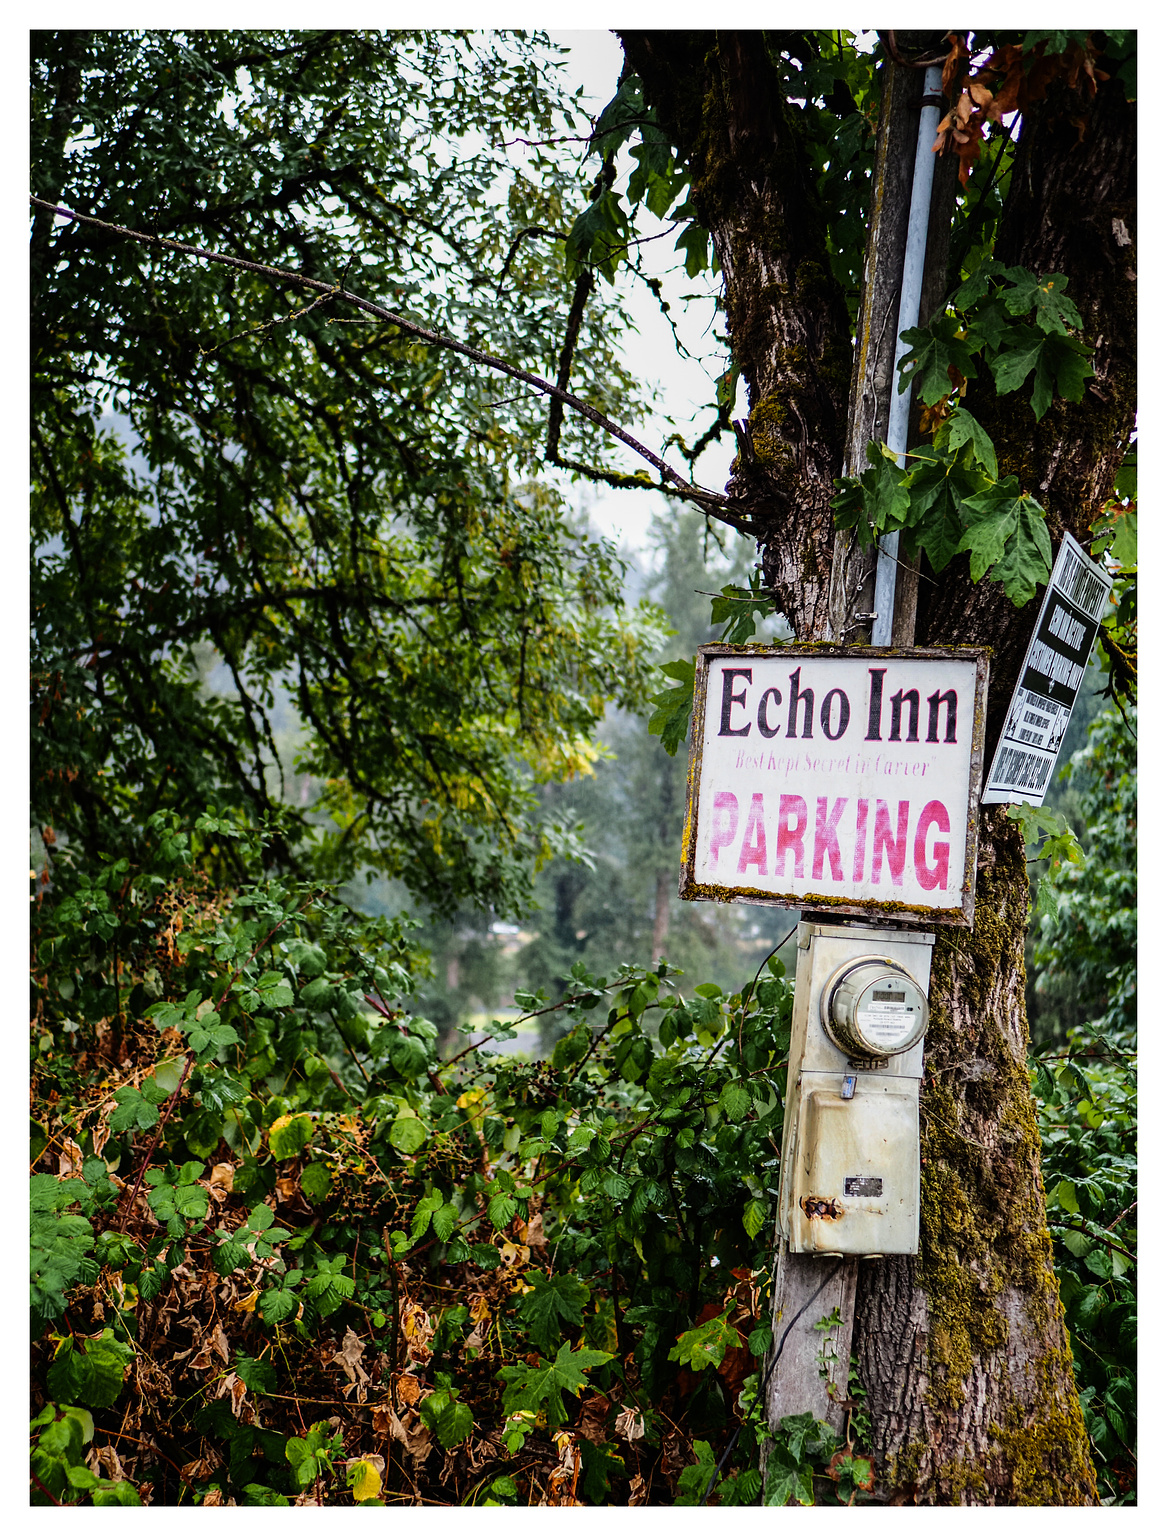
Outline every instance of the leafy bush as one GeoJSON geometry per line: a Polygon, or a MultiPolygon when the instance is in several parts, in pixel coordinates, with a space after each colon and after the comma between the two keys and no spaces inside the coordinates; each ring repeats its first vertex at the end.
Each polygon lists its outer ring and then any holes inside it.
{"type": "Polygon", "coordinates": [[[667,963],[602,977],[576,965],[563,1001],[519,993],[529,1015],[557,1014],[562,1032],[549,1062],[502,1055],[513,1028],[497,1023],[442,1062],[433,1025],[412,1011],[411,996],[425,968],[404,922],[358,921],[321,890],[274,877],[223,894],[198,873],[208,843],[235,837],[258,868],[260,841],[209,814],[188,831],[161,813],[150,820],[139,864],[119,858],[94,877],[59,849],[34,908],[33,1153],[34,1500],[105,1502],[119,1488],[157,1503],[412,1502],[694,1502],[689,1468],[751,1418],[710,1501],[757,1500],[757,1358],[770,1344],[767,1294],[792,990],[776,957],[735,994],[706,983],[687,993],[667,963]]]}
{"type": "Polygon", "coordinates": [[[1053,908],[1041,919],[1037,948],[1038,990],[1069,987],[1084,1023],[1069,1030],[1065,1048],[1035,1057],[1033,1073],[1043,1144],[1048,1213],[1085,1419],[1094,1450],[1100,1491],[1108,1502],[1133,1502],[1135,1495],[1137,1197],[1136,1192],[1136,877],[1134,859],[1136,820],[1135,741],[1123,718],[1110,711],[1093,726],[1087,746],[1073,757],[1068,780],[1078,795],[1084,826],[1085,861],[1062,864],[1052,877],[1053,908]]]}

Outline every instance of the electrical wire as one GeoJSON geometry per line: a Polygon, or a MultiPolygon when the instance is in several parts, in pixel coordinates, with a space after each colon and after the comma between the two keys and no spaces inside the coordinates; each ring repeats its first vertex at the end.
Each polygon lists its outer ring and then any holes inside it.
{"type": "MultiPolygon", "coordinates": [[[[785,1330],[761,1384],[759,1395],[764,1401],[765,1392],[790,1332],[797,1322],[843,1265],[839,1260],[795,1315],[785,1330]]],[[[747,991],[743,989],[742,998],[743,1009],[754,995],[763,969],[773,957],[797,931],[796,923],[762,961],[747,991]]],[[[701,1500],[702,1505],[707,1504],[709,1497],[732,1453],[743,1427],[739,1424],[714,1471],[701,1500]]]]}
{"type": "MultiPolygon", "coordinates": [[[[762,971],[769,961],[789,940],[797,931],[797,922],[762,961],[749,988],[749,996],[752,998],[762,971]]],[[[742,997],[744,1006],[747,994],[743,991],[742,997]]]]}
{"type": "MultiPolygon", "coordinates": [[[[845,1261],[840,1258],[812,1294],[799,1309],[786,1328],[760,1386],[759,1397],[764,1404],[766,1389],[791,1331],[800,1318],[842,1268],[845,1261]]],[[[710,1495],[730,1457],[743,1426],[739,1423],[706,1488],[701,1501],[702,1505],[706,1505],[710,1495]]]]}

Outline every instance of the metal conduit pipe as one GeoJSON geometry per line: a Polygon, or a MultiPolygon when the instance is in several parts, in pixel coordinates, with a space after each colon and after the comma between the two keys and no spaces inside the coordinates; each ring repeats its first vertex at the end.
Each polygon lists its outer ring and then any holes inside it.
{"type": "MultiPolygon", "coordinates": [[[[914,168],[893,365],[887,442],[902,468],[905,461],[910,416],[911,388],[899,393],[899,361],[911,349],[901,338],[904,331],[918,325],[935,160],[932,148],[940,115],[942,66],[933,64],[926,71],[914,168]]],[[[899,536],[898,530],[881,537],[876,567],[872,645],[885,646],[891,645],[895,597],[899,536]]]]}

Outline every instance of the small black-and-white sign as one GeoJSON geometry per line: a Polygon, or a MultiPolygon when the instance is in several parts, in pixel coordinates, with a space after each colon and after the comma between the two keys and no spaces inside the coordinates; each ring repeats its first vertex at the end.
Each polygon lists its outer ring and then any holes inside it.
{"type": "Polygon", "coordinates": [[[1042,803],[1095,641],[1114,578],[1091,559],[1068,533],[1062,540],[1046,594],[981,799],[983,803],[1042,803]]]}

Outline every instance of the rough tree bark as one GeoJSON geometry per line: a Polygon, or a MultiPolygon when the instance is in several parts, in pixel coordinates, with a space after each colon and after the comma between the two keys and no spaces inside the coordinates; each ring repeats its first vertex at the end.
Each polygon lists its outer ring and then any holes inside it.
{"type": "MultiPolygon", "coordinates": [[[[874,1444],[887,1497],[931,1504],[1085,1504],[1097,1498],[1088,1444],[1078,1403],[1045,1216],[1038,1133],[1026,1066],[1024,941],[1029,887],[1020,834],[1001,806],[982,810],[975,927],[937,935],[922,1100],[921,1254],[860,1265],[853,1340],[874,1420],[874,1444]]],[[[756,526],[765,573],[800,640],[829,638],[833,478],[842,467],[852,347],[844,301],[830,273],[825,244],[826,217],[798,141],[797,125],[760,33],[620,33],[628,61],[692,172],[694,201],[721,260],[731,346],[748,388],[751,453],[738,455],[727,490],[756,526]]],[[[1025,122],[998,246],[1002,260],[1066,274],[1096,349],[1097,379],[1078,406],[1059,400],[1039,425],[1016,401],[981,389],[967,401],[995,439],[1003,476],[1012,473],[1047,507],[1054,546],[1064,528],[1083,538],[1112,486],[1134,423],[1134,109],[1113,81],[1091,102],[1058,86],[1025,122]]],[[[975,643],[993,648],[987,742],[996,741],[1037,603],[1014,609],[997,583],[972,584],[962,560],[937,583],[922,573],[917,644],[975,643]]]]}

